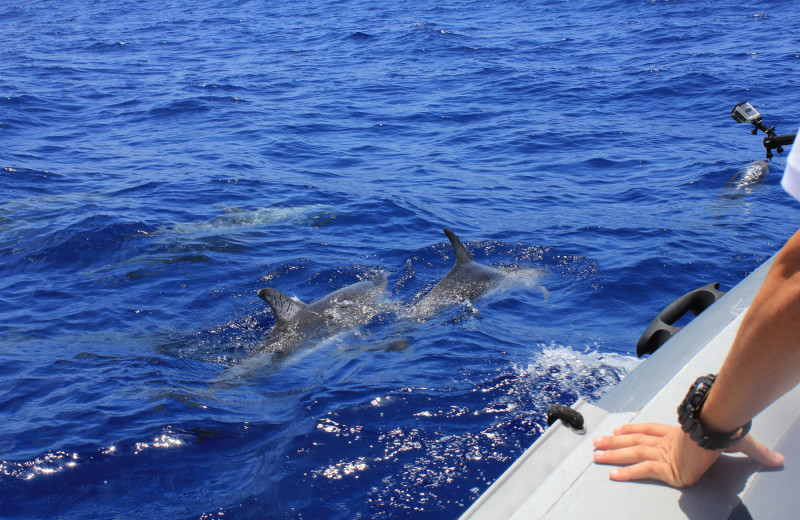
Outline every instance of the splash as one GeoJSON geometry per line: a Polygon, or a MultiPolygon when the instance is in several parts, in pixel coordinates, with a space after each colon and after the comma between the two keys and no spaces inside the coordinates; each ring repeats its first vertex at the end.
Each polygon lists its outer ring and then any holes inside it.
{"type": "Polygon", "coordinates": [[[514,369],[528,391],[544,398],[555,393],[575,395],[592,402],[597,401],[608,390],[614,386],[642,362],[638,358],[614,353],[602,352],[596,349],[588,348],[582,351],[567,346],[551,343],[538,345],[539,350],[527,366],[515,365],[514,369]]]}

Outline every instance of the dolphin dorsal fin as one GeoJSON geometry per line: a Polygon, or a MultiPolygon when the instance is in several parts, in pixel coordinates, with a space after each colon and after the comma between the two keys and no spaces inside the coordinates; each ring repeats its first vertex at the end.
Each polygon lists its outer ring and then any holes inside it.
{"type": "Polygon", "coordinates": [[[451,243],[456,255],[456,265],[460,265],[469,262],[474,261],[474,259],[470,253],[466,249],[460,240],[451,230],[444,228],[444,231],[451,243]]]}
{"type": "Polygon", "coordinates": [[[266,302],[270,307],[275,316],[276,322],[285,322],[290,320],[307,305],[298,300],[294,299],[275,289],[269,288],[258,290],[258,296],[266,302]]]}

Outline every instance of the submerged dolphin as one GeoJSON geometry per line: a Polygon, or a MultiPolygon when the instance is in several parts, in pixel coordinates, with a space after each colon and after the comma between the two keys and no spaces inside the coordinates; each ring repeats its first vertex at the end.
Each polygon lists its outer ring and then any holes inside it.
{"type": "Polygon", "coordinates": [[[467,300],[474,301],[487,291],[497,286],[507,275],[506,271],[477,263],[456,235],[450,230],[445,227],[444,231],[451,243],[456,256],[455,264],[447,274],[434,286],[432,290],[421,298],[414,307],[414,314],[420,317],[427,317],[433,314],[443,307],[460,304],[467,300]]]}
{"type": "Polygon", "coordinates": [[[739,170],[728,183],[726,187],[738,189],[745,188],[763,183],[769,171],[769,163],[762,161],[753,161],[739,170]]]}
{"type": "Polygon", "coordinates": [[[386,276],[382,276],[348,285],[310,303],[306,304],[275,289],[265,288],[258,291],[257,295],[268,304],[274,314],[276,322],[264,344],[264,348],[272,351],[277,359],[285,357],[308,340],[364,325],[381,311],[379,303],[387,287],[386,276]]]}

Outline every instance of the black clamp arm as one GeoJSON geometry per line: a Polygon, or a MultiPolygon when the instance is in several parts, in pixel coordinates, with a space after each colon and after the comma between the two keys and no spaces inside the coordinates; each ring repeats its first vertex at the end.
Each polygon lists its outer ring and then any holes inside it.
{"type": "Polygon", "coordinates": [[[771,159],[773,157],[772,150],[776,150],[779,154],[783,153],[783,146],[793,145],[797,134],[790,134],[774,135],[774,127],[771,127],[767,133],[767,137],[763,138],[763,144],[767,151],[766,154],[767,159],[771,159]]]}

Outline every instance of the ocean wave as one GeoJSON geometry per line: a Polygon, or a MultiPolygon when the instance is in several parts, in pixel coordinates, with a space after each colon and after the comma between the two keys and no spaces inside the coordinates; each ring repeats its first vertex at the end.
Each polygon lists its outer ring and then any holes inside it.
{"type": "Polygon", "coordinates": [[[15,233],[19,237],[25,237],[22,242],[8,251],[19,259],[17,263],[19,269],[33,262],[42,262],[68,270],[82,269],[97,262],[102,256],[106,259],[101,262],[107,262],[109,257],[125,256],[135,239],[148,236],[153,229],[146,223],[121,221],[110,215],[97,214],[55,229],[33,229],[25,227],[18,228],[15,233]]]}

